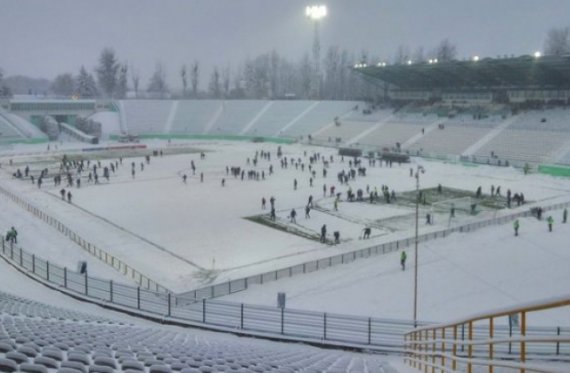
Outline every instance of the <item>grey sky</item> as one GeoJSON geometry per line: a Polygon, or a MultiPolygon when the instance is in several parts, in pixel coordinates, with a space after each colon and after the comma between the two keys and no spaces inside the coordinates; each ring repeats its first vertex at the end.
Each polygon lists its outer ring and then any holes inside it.
{"type": "MultiPolygon", "coordinates": [[[[81,64],[93,70],[102,47],[113,46],[121,61],[127,61],[139,69],[145,85],[158,60],[165,66],[171,85],[178,86],[178,71],[183,63],[189,64],[196,59],[204,66],[235,66],[247,57],[275,49],[284,56],[297,60],[311,48],[313,27],[304,15],[304,7],[315,2],[295,0],[17,0],[0,0],[0,66],[7,75],[23,74],[31,76],[52,78],[61,72],[77,72],[81,64]]],[[[399,44],[409,45],[412,50],[421,45],[428,51],[445,37],[457,44],[460,57],[475,55],[494,57],[499,54],[526,54],[542,48],[548,28],[570,25],[570,0],[329,0],[320,2],[327,5],[330,14],[321,24],[321,44],[324,51],[328,45],[335,44],[357,53],[366,48],[372,54],[390,60],[399,44]]],[[[202,82],[208,79],[203,74],[202,82]]]]}

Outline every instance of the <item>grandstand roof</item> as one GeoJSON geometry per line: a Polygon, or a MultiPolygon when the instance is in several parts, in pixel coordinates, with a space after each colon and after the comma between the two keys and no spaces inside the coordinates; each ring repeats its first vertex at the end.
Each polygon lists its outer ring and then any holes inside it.
{"type": "Polygon", "coordinates": [[[543,56],[538,58],[530,56],[498,59],[485,58],[478,61],[455,61],[434,63],[430,64],[426,62],[407,65],[395,65],[354,67],[353,70],[367,77],[389,83],[401,89],[410,90],[442,89],[465,90],[481,89],[485,90],[497,88],[501,89],[510,88],[518,89],[527,88],[570,89],[570,55],[568,56],[543,56]]]}

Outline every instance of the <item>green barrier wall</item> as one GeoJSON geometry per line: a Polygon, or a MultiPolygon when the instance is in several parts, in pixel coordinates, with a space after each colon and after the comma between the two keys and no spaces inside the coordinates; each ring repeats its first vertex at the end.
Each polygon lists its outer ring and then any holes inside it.
{"type": "Polygon", "coordinates": [[[561,166],[553,165],[539,165],[538,168],[538,172],[544,174],[555,176],[570,177],[570,167],[561,166]]]}

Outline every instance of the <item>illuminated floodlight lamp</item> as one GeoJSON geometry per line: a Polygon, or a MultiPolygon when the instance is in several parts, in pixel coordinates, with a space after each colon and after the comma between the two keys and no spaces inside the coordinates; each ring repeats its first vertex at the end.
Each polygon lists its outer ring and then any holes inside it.
{"type": "Polygon", "coordinates": [[[478,62],[480,59],[480,57],[476,55],[476,56],[473,57],[473,61],[476,62],[478,62]]]}
{"type": "Polygon", "coordinates": [[[407,63],[408,65],[412,65],[412,60],[408,60],[407,63]]]}
{"type": "Polygon", "coordinates": [[[312,6],[307,6],[306,9],[306,16],[311,19],[317,21],[323,18],[327,15],[327,9],[325,5],[316,5],[312,6]]]}
{"type": "Polygon", "coordinates": [[[536,58],[540,58],[542,55],[543,54],[539,51],[537,51],[534,53],[534,57],[536,58]]]}
{"type": "Polygon", "coordinates": [[[433,59],[429,59],[428,62],[428,64],[433,64],[433,59]]]}
{"type": "Polygon", "coordinates": [[[378,62],[377,66],[381,67],[385,67],[387,65],[386,62],[378,62]]]}
{"type": "Polygon", "coordinates": [[[437,59],[433,59],[433,63],[438,63],[438,59],[436,58],[437,59]]]}

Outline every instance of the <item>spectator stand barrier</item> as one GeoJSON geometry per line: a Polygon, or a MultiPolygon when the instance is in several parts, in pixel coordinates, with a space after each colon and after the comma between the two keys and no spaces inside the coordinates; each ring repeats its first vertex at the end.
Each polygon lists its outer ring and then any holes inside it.
{"type": "MultiPolygon", "coordinates": [[[[101,305],[105,307],[163,323],[184,326],[196,326],[215,330],[279,340],[303,342],[340,348],[349,348],[400,353],[404,353],[404,335],[414,328],[413,321],[398,320],[348,315],[228,302],[203,298],[202,300],[183,307],[176,307],[176,296],[170,293],[158,292],[92,277],[86,273],[81,274],[40,258],[1,238],[1,247],[0,256],[7,262],[33,279],[80,299],[101,305]]],[[[529,347],[527,351],[536,354],[555,354],[561,356],[570,356],[570,346],[561,346],[561,341],[529,347]]],[[[558,338],[570,338],[570,328],[554,327],[533,328],[527,327],[528,333],[539,334],[550,340],[558,338]]],[[[488,330],[484,327],[471,328],[471,332],[463,325],[456,327],[458,343],[467,343],[471,335],[484,336],[488,334],[488,330]]],[[[512,324],[509,328],[503,326],[494,328],[494,336],[506,339],[511,338],[514,331],[512,324]]],[[[516,347],[509,346],[500,351],[505,354],[517,353],[516,347]]],[[[427,325],[420,321],[419,327],[427,325]]],[[[409,342],[411,337],[406,337],[409,342]]]]}
{"type": "Polygon", "coordinates": [[[35,216],[56,229],[61,233],[66,236],[90,254],[97,258],[137,283],[141,288],[158,292],[169,293],[168,289],[137,270],[118,258],[99,248],[95,245],[87,241],[65,224],[40,209],[29,203],[22,198],[0,186],[0,192],[17,204],[35,216]]]}
{"type": "Polygon", "coordinates": [[[570,328],[557,327],[554,334],[552,328],[532,328],[528,326],[528,314],[570,306],[570,293],[564,296],[502,309],[443,324],[420,327],[405,334],[405,361],[411,366],[421,371],[442,372],[459,371],[471,373],[475,370],[493,373],[496,369],[501,371],[540,372],[568,372],[570,368],[570,328]],[[508,326],[498,325],[501,320],[508,319],[508,326]]]}

